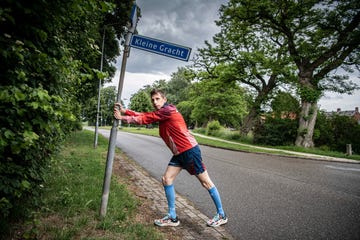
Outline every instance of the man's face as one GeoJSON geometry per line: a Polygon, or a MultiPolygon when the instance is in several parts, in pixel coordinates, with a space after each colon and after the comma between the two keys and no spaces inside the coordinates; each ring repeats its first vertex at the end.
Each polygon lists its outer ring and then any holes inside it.
{"type": "Polygon", "coordinates": [[[159,110],[167,101],[166,97],[161,96],[161,94],[159,93],[157,93],[153,95],[152,94],[151,99],[152,103],[155,109],[159,110]]]}

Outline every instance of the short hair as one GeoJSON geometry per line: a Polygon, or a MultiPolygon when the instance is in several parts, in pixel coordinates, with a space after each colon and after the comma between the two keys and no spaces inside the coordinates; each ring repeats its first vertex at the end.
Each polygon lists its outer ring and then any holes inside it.
{"type": "Polygon", "coordinates": [[[166,96],[166,95],[164,91],[160,89],[158,89],[154,88],[156,89],[152,89],[150,93],[151,97],[152,96],[156,94],[160,94],[164,99],[166,96]]]}

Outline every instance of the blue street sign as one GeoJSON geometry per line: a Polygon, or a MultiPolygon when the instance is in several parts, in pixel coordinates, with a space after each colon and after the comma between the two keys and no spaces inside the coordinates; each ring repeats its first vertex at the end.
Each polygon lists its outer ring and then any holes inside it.
{"type": "Polygon", "coordinates": [[[137,6],[138,5],[134,4],[133,5],[130,18],[131,23],[131,27],[134,27],[136,24],[138,20],[137,11],[137,6]]]}
{"type": "Polygon", "coordinates": [[[136,48],[154,53],[181,60],[186,61],[188,61],[191,52],[191,48],[182,46],[175,44],[143,36],[139,35],[132,35],[131,41],[130,42],[130,46],[136,48]]]}

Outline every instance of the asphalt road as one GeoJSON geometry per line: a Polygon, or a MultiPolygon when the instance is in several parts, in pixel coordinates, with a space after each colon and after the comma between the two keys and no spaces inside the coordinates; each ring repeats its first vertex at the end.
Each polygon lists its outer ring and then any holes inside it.
{"type": "MultiPolygon", "coordinates": [[[[224,208],[229,218],[229,223],[224,227],[237,239],[360,239],[360,164],[344,163],[285,157],[270,155],[246,153],[201,146],[204,161],[210,175],[221,195],[224,208]]],[[[160,180],[163,173],[171,156],[170,152],[160,138],[126,133],[118,132],[117,145],[120,149],[146,169],[151,175],[160,180]]],[[[203,189],[195,177],[190,176],[186,171],[182,171],[175,183],[175,188],[177,192],[191,200],[198,209],[210,217],[215,213],[215,207],[207,191],[203,189]]],[[[99,133],[108,136],[109,131],[99,129],[99,133]]],[[[181,219],[181,211],[179,215],[181,219]]]]}

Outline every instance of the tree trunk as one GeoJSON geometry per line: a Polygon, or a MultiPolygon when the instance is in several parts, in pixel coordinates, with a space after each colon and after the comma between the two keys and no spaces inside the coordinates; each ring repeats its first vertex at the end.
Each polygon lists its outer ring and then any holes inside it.
{"type": "Polygon", "coordinates": [[[314,147],[313,136],[317,115],[317,109],[318,111],[317,103],[312,103],[303,101],[302,103],[300,116],[299,119],[299,124],[297,137],[295,143],[296,146],[306,147],[307,148],[314,147]]]}
{"type": "Polygon", "coordinates": [[[249,113],[245,118],[240,130],[240,134],[242,137],[246,137],[248,134],[253,128],[257,122],[258,120],[258,110],[252,107],[249,113]]]}

